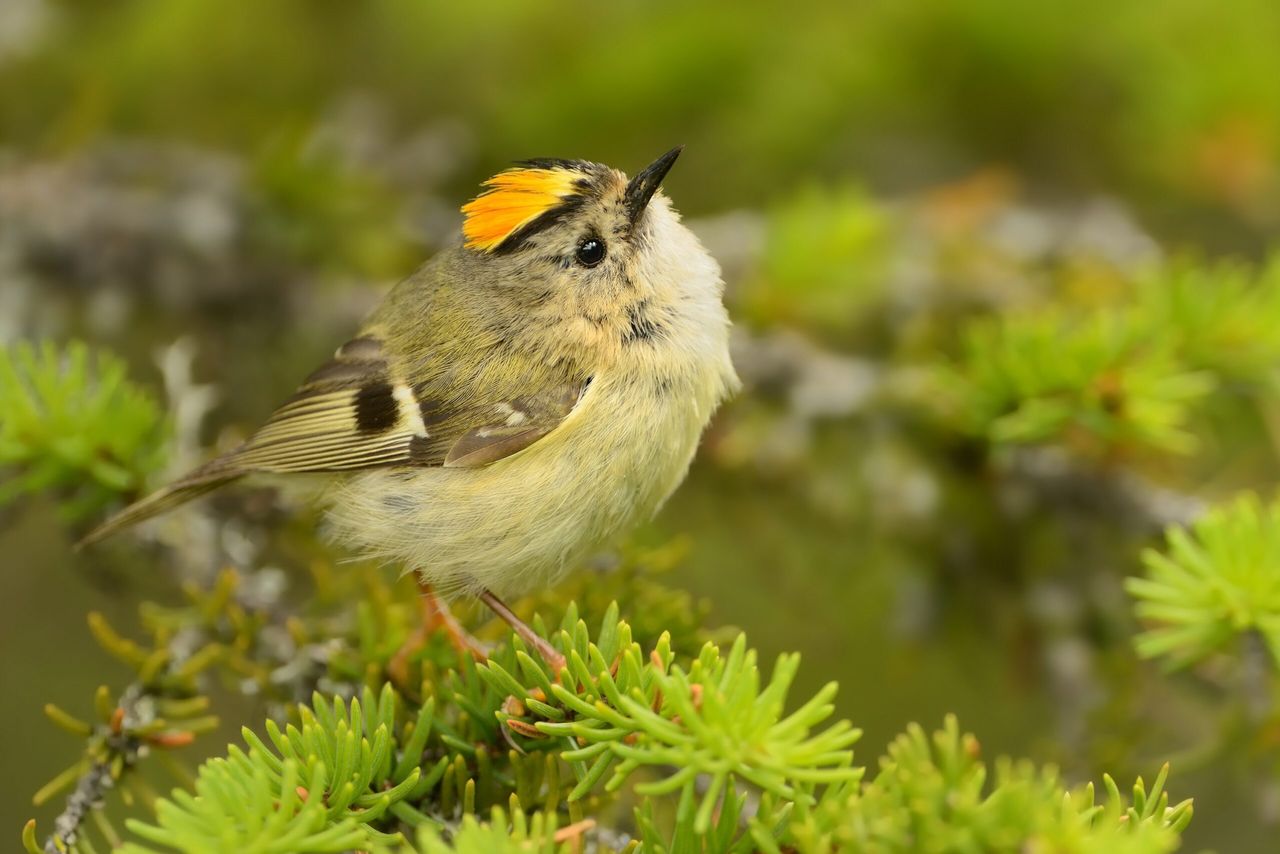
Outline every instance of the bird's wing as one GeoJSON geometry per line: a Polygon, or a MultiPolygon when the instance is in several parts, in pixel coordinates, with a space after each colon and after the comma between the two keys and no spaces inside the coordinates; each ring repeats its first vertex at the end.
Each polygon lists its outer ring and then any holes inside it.
{"type": "Polygon", "coordinates": [[[221,459],[224,466],[242,473],[255,472],[281,473],[338,471],[411,463],[413,442],[428,434],[413,390],[393,372],[379,339],[366,334],[340,346],[333,358],[308,376],[291,399],[281,406],[244,444],[221,459]]]}
{"type": "Polygon", "coordinates": [[[388,466],[473,466],[487,464],[515,453],[555,429],[573,409],[591,380],[557,385],[523,394],[484,400],[466,390],[439,388],[440,382],[411,384],[391,367],[376,336],[362,336],[339,348],[334,358],[309,376],[294,397],[280,408],[243,446],[225,457],[225,465],[240,472],[330,472],[388,466]]]}
{"type": "Polygon", "coordinates": [[[249,473],[339,472],[391,466],[435,466],[464,467],[486,465],[521,451],[555,429],[576,406],[591,378],[530,390],[518,395],[493,395],[490,401],[463,389],[441,387],[444,380],[413,385],[396,371],[377,336],[364,334],[340,347],[333,358],[311,374],[291,399],[278,409],[244,444],[125,509],[90,533],[81,543],[88,543],[162,512],[249,473]]]}

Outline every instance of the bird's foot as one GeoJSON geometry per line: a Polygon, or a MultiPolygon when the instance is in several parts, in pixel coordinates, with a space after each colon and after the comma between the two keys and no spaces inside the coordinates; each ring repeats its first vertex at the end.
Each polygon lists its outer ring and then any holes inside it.
{"type": "Polygon", "coordinates": [[[413,655],[422,649],[433,632],[443,631],[459,654],[468,654],[480,661],[487,660],[490,652],[488,647],[469,633],[459,622],[445,602],[438,597],[430,586],[419,580],[421,620],[419,624],[388,662],[387,672],[394,683],[401,686],[407,685],[409,676],[409,665],[413,655]]]}

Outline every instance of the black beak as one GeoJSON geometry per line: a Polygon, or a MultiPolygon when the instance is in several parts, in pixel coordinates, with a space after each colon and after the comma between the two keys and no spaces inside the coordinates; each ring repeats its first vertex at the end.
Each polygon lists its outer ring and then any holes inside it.
{"type": "Polygon", "coordinates": [[[624,196],[624,203],[629,220],[633,227],[684,148],[682,144],[670,150],[633,177],[628,184],[624,196]]]}

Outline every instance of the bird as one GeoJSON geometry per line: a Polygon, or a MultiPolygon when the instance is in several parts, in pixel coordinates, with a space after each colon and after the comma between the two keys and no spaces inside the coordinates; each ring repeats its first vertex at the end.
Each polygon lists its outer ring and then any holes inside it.
{"type": "Polygon", "coordinates": [[[740,386],[728,350],[730,327],[719,266],[675,210],[660,185],[681,153],[680,145],[632,176],[594,161],[549,158],[520,161],[483,182],[480,194],[462,206],[461,234],[388,293],[362,324],[246,441],[113,515],[81,540],[83,546],[248,476],[329,474],[336,482],[324,492],[330,538],[363,557],[394,563],[417,576],[425,617],[444,616],[452,638],[460,635],[444,601],[478,596],[554,666],[564,659],[506,606],[503,598],[554,585],[573,565],[658,510],[684,479],[711,415],[740,386]]]}

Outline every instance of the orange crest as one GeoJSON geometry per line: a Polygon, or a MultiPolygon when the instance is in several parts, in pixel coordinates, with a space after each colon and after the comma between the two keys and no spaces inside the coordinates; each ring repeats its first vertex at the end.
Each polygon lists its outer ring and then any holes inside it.
{"type": "Polygon", "coordinates": [[[521,167],[506,170],[484,182],[485,191],[461,208],[465,218],[463,230],[466,248],[492,251],[510,236],[545,212],[558,206],[578,192],[578,180],[582,178],[582,173],[570,169],[521,167]]]}

